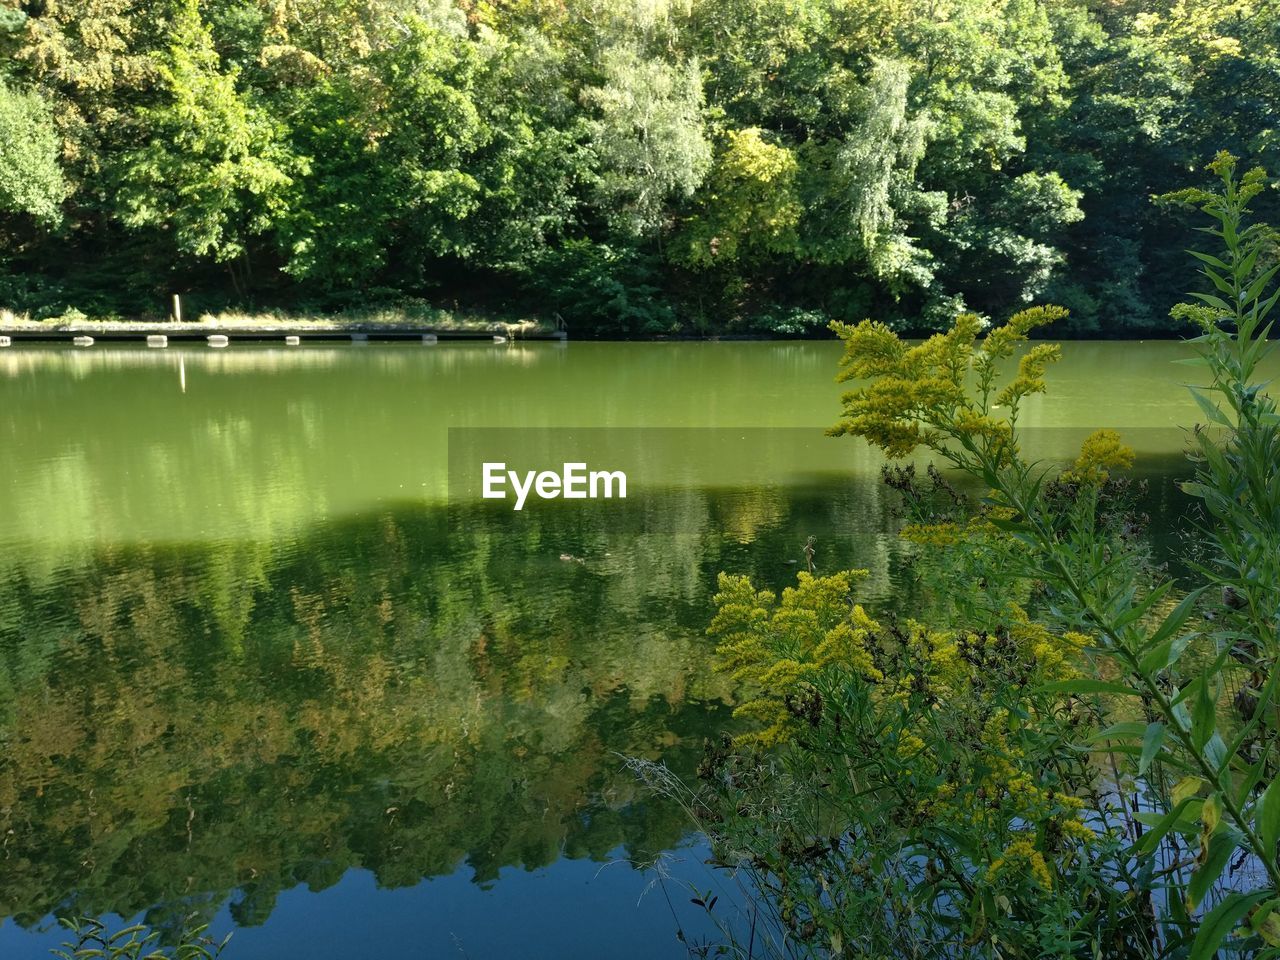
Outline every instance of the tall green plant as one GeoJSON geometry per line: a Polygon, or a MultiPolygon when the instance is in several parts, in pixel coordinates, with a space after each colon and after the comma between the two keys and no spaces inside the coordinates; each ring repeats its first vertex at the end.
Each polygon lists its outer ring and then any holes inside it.
{"type": "Polygon", "coordinates": [[[1194,362],[1209,369],[1210,383],[1192,390],[1211,427],[1194,433],[1195,480],[1183,488],[1201,501],[1204,511],[1201,527],[1208,554],[1198,573],[1221,590],[1222,608],[1217,615],[1236,657],[1251,668],[1251,686],[1238,697],[1248,735],[1271,736],[1256,705],[1273,700],[1276,680],[1274,670],[1280,646],[1280,486],[1275,479],[1275,465],[1280,462],[1280,422],[1275,401],[1258,381],[1258,366],[1270,348],[1271,314],[1280,295],[1273,282],[1279,268],[1277,234],[1268,224],[1246,222],[1247,203],[1264,191],[1267,179],[1260,168],[1234,178],[1235,158],[1223,153],[1211,165],[1224,184],[1220,194],[1195,189],[1171,194],[1165,199],[1196,204],[1215,222],[1202,230],[1219,241],[1222,250],[1216,254],[1193,252],[1211,289],[1193,295],[1200,303],[1176,307],[1174,313],[1199,325],[1203,331],[1196,341],[1201,356],[1194,362]]]}
{"type": "MultiPolygon", "coordinates": [[[[1023,576],[1045,581],[1054,593],[1051,616],[1091,633],[1103,678],[1068,682],[1060,688],[1083,696],[1102,695],[1133,704],[1144,719],[1116,724],[1098,735],[1137,758],[1137,790],[1154,812],[1131,851],[1140,862],[1169,855],[1165,838],[1182,833],[1195,857],[1147,867],[1145,881],[1159,929],[1155,945],[1166,956],[1186,949],[1193,958],[1211,957],[1246,917],[1258,943],[1280,946],[1280,865],[1276,856],[1280,827],[1280,796],[1263,731],[1276,729],[1274,676],[1263,658],[1276,647],[1276,539],[1280,534],[1280,491],[1274,478],[1277,444],[1275,406],[1253,379],[1269,330],[1267,319],[1278,295],[1267,292],[1276,268],[1260,269],[1270,229],[1246,224],[1248,201],[1262,191],[1266,178],[1257,169],[1237,179],[1234,159],[1223,154],[1210,166],[1222,183],[1219,190],[1184,193],[1216,221],[1207,231],[1225,247],[1222,255],[1198,254],[1215,291],[1197,295],[1208,310],[1195,312],[1205,331],[1197,344],[1214,377],[1210,391],[1224,399],[1231,416],[1197,393],[1205,414],[1226,432],[1222,439],[1197,430],[1198,481],[1187,488],[1204,502],[1212,559],[1198,569],[1203,581],[1166,614],[1158,614],[1176,592],[1170,579],[1145,588],[1129,574],[1124,555],[1090,532],[1097,496],[1082,496],[1071,530],[1054,523],[1041,498],[1046,472],[1021,458],[1014,434],[1019,398],[1044,387],[1039,375],[1052,348],[1034,347],[1022,356],[1024,388],[1009,387],[990,404],[990,361],[1006,354],[1005,341],[1027,332],[1021,321],[989,333],[972,363],[964,350],[972,344],[972,322],[948,333],[935,375],[908,386],[902,361],[873,324],[846,331],[848,368],[872,381],[847,395],[842,431],[863,436],[899,455],[922,443],[989,485],[991,505],[1009,514],[993,521],[1026,548],[1023,576]],[[1227,723],[1219,714],[1241,650],[1261,666],[1255,702],[1243,723],[1227,723]],[[1231,863],[1251,863],[1258,881],[1223,880],[1231,863]],[[977,380],[978,405],[959,397],[970,369],[977,380]],[[1210,588],[1222,588],[1227,617],[1207,603],[1210,588]],[[880,350],[884,360],[866,359],[869,346],[880,350]],[[993,417],[995,406],[1008,406],[1008,417],[993,417]]],[[[1091,444],[1105,461],[1111,438],[1097,434],[1091,444]]]]}
{"type": "Polygon", "coordinates": [[[1247,221],[1248,203],[1266,184],[1260,170],[1237,177],[1234,158],[1222,154],[1211,166],[1221,186],[1173,196],[1201,205],[1223,250],[1199,256],[1211,288],[1184,312],[1204,328],[1196,343],[1212,382],[1196,395],[1213,428],[1193,431],[1196,478],[1186,489],[1202,500],[1205,553],[1191,587],[1154,575],[1142,561],[1143,548],[1113,522],[1111,472],[1133,461],[1117,434],[1103,429],[1087,439],[1077,462],[1061,473],[1027,460],[1020,449],[1019,416],[1026,397],[1043,391],[1057,347],[1022,344],[1032,330],[1061,316],[1057,308],[1035,308],[984,334],[977,316],[961,316],[951,330],[914,347],[873,321],[837,329],[846,341],[844,416],[833,432],[863,437],[896,459],[926,448],[989,490],[973,519],[913,524],[909,531],[925,550],[949,554],[982,588],[942,609],[945,624],[879,622],[851,602],[848,577],[802,582],[779,603],[738,580],[724,580],[715,624],[728,667],[756,691],[743,708],[783,750],[766,758],[738,746],[711,751],[706,821],[725,863],[746,868],[775,910],[781,953],[915,956],[1132,956],[1207,960],[1224,950],[1251,957],[1280,956],[1280,796],[1273,749],[1279,727],[1274,666],[1280,578],[1280,486],[1273,474],[1280,447],[1280,416],[1256,379],[1274,305],[1271,230],[1247,221]]]}

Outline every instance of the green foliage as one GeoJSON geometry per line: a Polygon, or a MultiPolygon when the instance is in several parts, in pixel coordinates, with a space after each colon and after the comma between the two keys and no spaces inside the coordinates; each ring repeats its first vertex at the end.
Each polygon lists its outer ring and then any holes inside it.
{"type": "Polygon", "coordinates": [[[104,960],[217,960],[230,938],[229,933],[219,944],[204,935],[207,925],[193,926],[185,925],[176,943],[170,947],[160,946],[160,931],[148,929],[144,924],[135,924],[112,932],[100,921],[90,918],[78,919],[64,919],[60,921],[74,939],[62,944],[62,949],[56,949],[51,952],[61,960],[88,960],[95,957],[104,960]]]}
{"type": "Polygon", "coordinates": [[[411,19],[403,25],[408,34],[398,44],[370,55],[360,76],[335,74],[301,95],[309,122],[295,133],[294,151],[307,159],[308,173],[298,180],[280,233],[288,255],[285,271],[328,287],[356,285],[380,274],[398,251],[412,269],[431,258],[458,253],[463,243],[457,227],[476,209],[480,185],[468,165],[472,155],[489,137],[471,93],[477,67],[475,51],[421,20],[411,19]]]}
{"type": "Polygon", "coordinates": [[[599,157],[598,190],[611,225],[623,235],[643,236],[661,228],[668,198],[691,195],[702,181],[711,165],[711,147],[702,130],[703,95],[701,73],[695,60],[673,65],[644,56],[635,47],[620,45],[606,49],[601,62],[602,84],[584,89],[583,97],[598,115],[586,123],[595,154],[599,157]]]}
{"type": "Polygon", "coordinates": [[[868,254],[872,269],[883,275],[898,258],[884,252],[885,248],[896,245],[892,237],[895,218],[894,189],[910,183],[924,151],[928,124],[923,116],[908,117],[907,94],[911,71],[905,64],[881,61],[874,65],[863,98],[857,124],[840,146],[837,162],[844,202],[847,206],[849,218],[868,254]]]}
{"type": "Polygon", "coordinates": [[[654,334],[675,332],[675,313],[660,294],[657,262],[628,247],[571,240],[558,249],[548,251],[535,262],[533,283],[569,330],[589,334],[654,334]]]}
{"type": "Polygon", "coordinates": [[[152,134],[147,145],[122,156],[117,198],[120,219],[131,228],[157,228],[171,233],[178,250],[187,256],[224,262],[244,255],[251,239],[268,231],[281,208],[289,164],[267,119],[237,91],[235,72],[222,73],[210,34],[195,0],[184,0],[171,21],[171,48],[155,70],[165,93],[165,103],[143,112],[139,119],[152,134]]]}
{"type": "Polygon", "coordinates": [[[67,190],[58,157],[58,144],[49,108],[36,94],[18,92],[0,81],[0,212],[26,214],[46,225],[55,225],[62,219],[61,206],[67,190]]]}
{"type": "Polygon", "coordinates": [[[1177,584],[1147,562],[1135,529],[1128,484],[1111,476],[1135,459],[1113,430],[1095,432],[1065,471],[1027,462],[1019,449],[1019,414],[1026,397],[1043,391],[1057,347],[1023,345],[1030,330],[1061,317],[1061,308],[1032,308],[984,334],[976,316],[962,315],[950,330],[913,347],[880,323],[837,328],[848,344],[841,379],[856,380],[835,433],[862,437],[895,459],[926,448],[987,491],[976,511],[935,471],[926,492],[909,467],[885,473],[913,514],[902,535],[921,546],[916,573],[927,585],[918,619],[881,622],[852,600],[853,575],[801,579],[778,600],[742,578],[723,577],[711,632],[720,636],[722,662],[747,691],[738,712],[762,729],[709,752],[701,773],[709,784],[690,807],[706,823],[722,865],[750,875],[774,946],[782,954],[935,957],[1008,956],[1271,957],[1280,943],[1280,788],[1276,787],[1280,494],[1273,467],[1280,452],[1280,414],[1255,377],[1278,299],[1273,230],[1248,219],[1248,204],[1268,186],[1261,169],[1237,177],[1235,158],[1224,152],[1210,165],[1219,187],[1170,195],[1208,213],[1218,250],[1196,253],[1210,287],[1178,311],[1204,330],[1196,342],[1212,382],[1194,393],[1209,423],[1193,434],[1196,477],[1185,489],[1202,502],[1202,559],[1188,563],[1196,583],[1177,584]],[[768,756],[749,748],[753,741],[784,746],[768,756]]]}
{"type": "MultiPolygon", "coordinates": [[[[155,310],[157,292],[179,288],[230,305],[340,305],[369,296],[453,300],[492,310],[581,311],[567,300],[549,300],[537,266],[595,244],[655,266],[651,286],[669,320],[592,324],[600,333],[748,329],[787,332],[818,326],[777,319],[815,312],[848,322],[870,315],[899,331],[935,332],[961,311],[991,314],[1047,296],[1073,311],[1063,331],[1116,337],[1168,328],[1181,258],[1168,208],[1152,208],[1144,198],[1220,144],[1266,163],[1278,149],[1273,104],[1280,100],[1276,6],[1253,0],[1193,0],[1173,6],[1130,0],[1098,7],[1041,0],[717,0],[631,5],[602,0],[484,2],[167,0],[142,12],[126,0],[61,0],[5,13],[0,21],[0,68],[9,87],[39,98],[32,157],[47,157],[50,135],[66,182],[63,230],[48,235],[15,225],[8,273],[30,275],[90,312],[155,310]]],[[[58,182],[42,158],[41,174],[19,177],[46,212],[58,182]]]]}
{"type": "Polygon", "coordinates": [[[798,164],[792,151],[767,141],[758,127],[740,131],[728,130],[726,146],[718,157],[694,215],[685,223],[669,256],[690,267],[707,267],[793,251],[797,242],[796,229],[802,209],[796,194],[795,181],[798,164]]]}
{"type": "Polygon", "coordinates": [[[757,329],[774,334],[786,336],[795,336],[808,334],[823,327],[827,321],[823,311],[793,307],[763,308],[753,319],[752,326],[757,329]]]}

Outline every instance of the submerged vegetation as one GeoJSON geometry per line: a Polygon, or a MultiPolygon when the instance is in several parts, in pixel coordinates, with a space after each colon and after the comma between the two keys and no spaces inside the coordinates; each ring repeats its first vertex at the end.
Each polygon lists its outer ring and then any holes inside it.
{"type": "Polygon", "coordinates": [[[935,471],[924,484],[910,467],[886,473],[911,513],[903,535],[917,544],[922,603],[912,616],[876,615],[855,602],[859,571],[819,577],[805,573],[779,596],[722,574],[713,624],[722,667],[750,691],[737,713],[757,724],[752,732],[708,746],[699,789],[681,798],[709,833],[720,866],[749,879],[749,926],[726,924],[727,942],[693,948],[700,955],[903,957],[1268,957],[1280,955],[1280,699],[1277,694],[1280,563],[1280,414],[1256,377],[1277,299],[1274,231],[1248,218],[1248,205],[1267,185],[1260,169],[1241,174],[1225,152],[1211,164],[1219,186],[1164,198],[1201,207],[1217,249],[1197,254],[1209,287],[1178,312],[1199,325],[1197,368],[1209,376],[1197,397],[1209,423],[1189,433],[1193,478],[1184,489],[1201,504],[1197,551],[1177,583],[1149,559],[1123,471],[1134,458],[1114,431],[1096,432],[1065,471],[1026,461],[1019,448],[1019,407],[1028,395],[1044,391],[1055,346],[1021,347],[1031,330],[1061,315],[1055,307],[1024,310],[983,337],[977,317],[962,315],[949,330],[913,347],[879,322],[839,328],[847,346],[842,377],[856,381],[834,433],[862,437],[897,458],[922,448],[980,484],[985,495],[970,505],[935,471]],[[1012,375],[1005,362],[1022,348],[1012,375]]]}
{"type": "Polygon", "coordinates": [[[1121,337],[1166,329],[1182,255],[1169,208],[1151,208],[1145,197],[1221,145],[1275,167],[1278,10],[1261,0],[1124,0],[1100,5],[1071,0],[696,0],[627,4],[606,0],[164,0],[141,7],[117,0],[0,3],[0,308],[36,318],[164,317],[171,293],[185,294],[186,313],[434,308],[567,323],[575,335],[647,335],[747,329],[794,335],[874,315],[894,329],[941,330],[962,310],[990,314],[1043,297],[1070,308],[1058,331],[1121,337]]]}
{"type": "Polygon", "coordinates": [[[178,936],[175,944],[168,948],[160,945],[160,931],[149,929],[145,924],[135,924],[116,930],[109,929],[100,921],[90,918],[61,921],[73,939],[64,942],[61,948],[51,952],[60,960],[218,960],[230,939],[230,933],[220,941],[215,941],[205,935],[206,925],[189,923],[178,936]]]}

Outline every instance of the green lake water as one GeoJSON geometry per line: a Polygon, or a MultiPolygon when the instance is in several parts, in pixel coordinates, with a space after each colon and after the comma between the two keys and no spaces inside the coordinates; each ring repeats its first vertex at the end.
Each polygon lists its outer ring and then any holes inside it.
{"type": "MultiPolygon", "coordinates": [[[[681,812],[645,793],[622,766],[623,755],[663,760],[690,776],[705,738],[728,724],[730,689],[713,673],[706,629],[717,571],[745,572],[776,588],[794,578],[807,536],[816,538],[818,568],[867,567],[866,599],[890,605],[911,588],[891,495],[877,480],[881,461],[857,441],[822,436],[839,414],[835,342],[404,346],[7,348],[0,357],[0,957],[47,956],[53,914],[140,917],[165,927],[194,912],[235,933],[226,958],[474,957],[681,956],[672,915],[641,864],[667,850],[695,878],[700,851],[681,812]],[[494,456],[534,469],[573,459],[628,472],[628,500],[510,504],[474,499],[479,459],[494,456]]],[[[1139,450],[1156,540],[1174,536],[1186,508],[1172,481],[1185,474],[1182,430],[1199,412],[1180,382],[1199,370],[1172,363],[1190,350],[1173,343],[1073,343],[1051,373],[1049,398],[1031,398],[1024,416],[1027,449],[1047,459],[1069,457],[1094,427],[1115,426],[1139,450]]]]}

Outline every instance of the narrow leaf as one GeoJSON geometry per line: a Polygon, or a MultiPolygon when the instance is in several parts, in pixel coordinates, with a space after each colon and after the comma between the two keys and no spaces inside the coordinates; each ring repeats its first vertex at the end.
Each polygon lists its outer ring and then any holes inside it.
{"type": "Polygon", "coordinates": [[[1219,878],[1237,849],[1240,836],[1237,832],[1228,828],[1222,828],[1210,836],[1207,841],[1208,847],[1203,864],[1195,870],[1187,887],[1187,899],[1189,909],[1194,909],[1202,903],[1206,895],[1219,878]]]}
{"type": "Polygon", "coordinates": [[[1199,390],[1191,387],[1190,392],[1203,412],[1210,422],[1229,427],[1231,425],[1229,420],[1211,400],[1199,390]]]}
{"type": "Polygon", "coordinates": [[[1042,692],[1078,694],[1111,694],[1122,696],[1136,697],[1141,696],[1139,692],[1120,683],[1088,678],[1079,678],[1075,679],[1051,682],[1040,686],[1042,692]]]}
{"type": "Polygon", "coordinates": [[[1166,729],[1164,723],[1156,721],[1148,724],[1144,736],[1138,771],[1139,776],[1144,776],[1158,752],[1164,740],[1166,729]]]}
{"type": "Polygon", "coordinates": [[[1280,835],[1280,779],[1273,779],[1258,802],[1255,817],[1255,822],[1259,837],[1267,851],[1273,854],[1280,835]]]}
{"type": "Polygon", "coordinates": [[[1232,932],[1240,921],[1253,906],[1270,894],[1270,889],[1245,893],[1231,893],[1203,918],[1191,947],[1188,960],[1208,960],[1213,957],[1223,942],[1232,932]]]}

